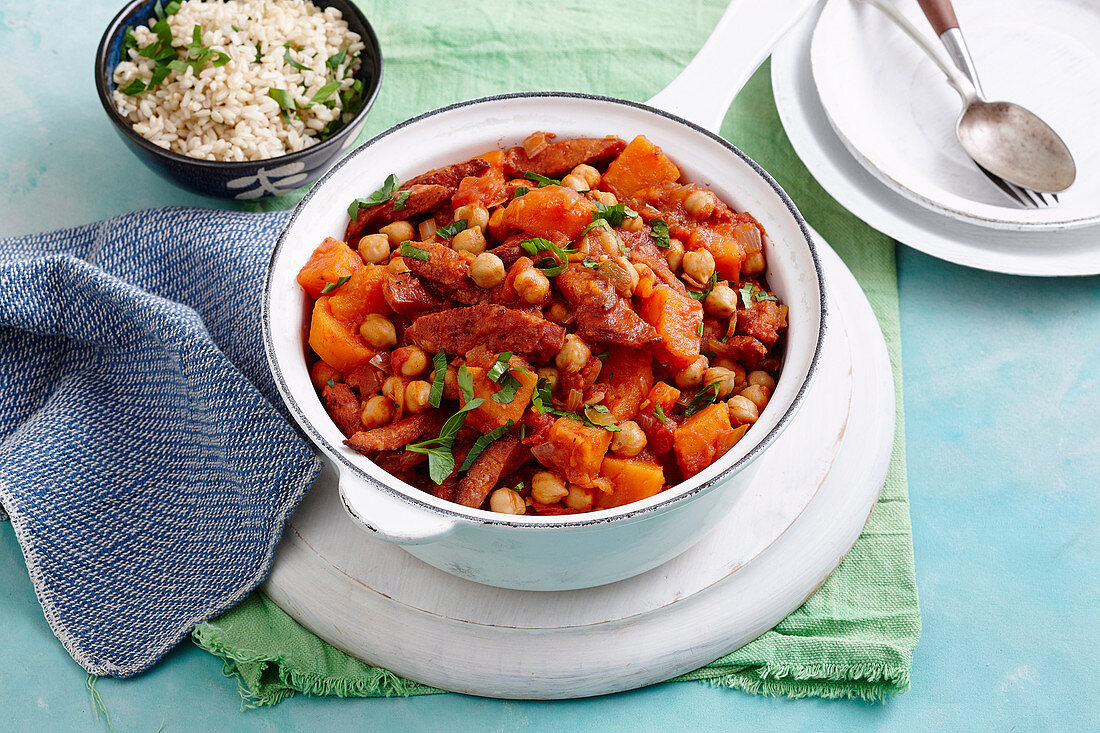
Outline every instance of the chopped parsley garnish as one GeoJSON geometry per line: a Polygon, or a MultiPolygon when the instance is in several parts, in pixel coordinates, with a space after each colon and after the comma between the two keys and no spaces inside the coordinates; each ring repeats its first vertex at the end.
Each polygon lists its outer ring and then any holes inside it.
{"type": "Polygon", "coordinates": [[[716,402],[720,390],[721,380],[715,380],[699,391],[685,409],[685,416],[689,417],[704,408],[716,402]]]}
{"type": "Polygon", "coordinates": [[[278,103],[284,120],[289,124],[289,113],[293,112],[297,113],[298,107],[289,91],[276,88],[269,88],[268,95],[278,103]]]}
{"type": "Polygon", "coordinates": [[[330,378],[326,380],[327,385],[330,387],[334,387],[335,386],[334,379],[330,378]]]}
{"type": "Polygon", "coordinates": [[[700,301],[705,300],[713,290],[717,282],[717,271],[711,273],[712,274],[705,290],[700,292],[697,292],[689,289],[688,294],[693,298],[700,301]]]}
{"type": "Polygon", "coordinates": [[[445,352],[441,350],[434,355],[433,360],[433,364],[435,373],[429,396],[429,404],[436,408],[440,407],[444,389],[447,366],[447,356],[445,352]]]}
{"type": "Polygon", "coordinates": [[[393,211],[400,211],[405,209],[407,204],[406,203],[411,194],[411,190],[406,190],[398,193],[394,201],[393,207],[393,211]]]}
{"type": "Polygon", "coordinates": [[[423,261],[427,261],[430,259],[430,255],[428,251],[411,244],[408,242],[400,244],[399,253],[402,257],[408,257],[423,261]]]}
{"type": "Polygon", "coordinates": [[[610,414],[610,409],[606,405],[600,404],[587,405],[587,409],[591,409],[596,412],[600,414],[610,414]]]}
{"type": "Polygon", "coordinates": [[[520,242],[521,248],[530,255],[536,256],[541,252],[551,252],[553,256],[545,256],[535,262],[535,266],[544,272],[549,278],[561,274],[567,267],[569,254],[574,254],[578,250],[567,248],[563,248],[544,238],[532,238],[520,242]]]}
{"type": "Polygon", "coordinates": [[[204,46],[202,42],[202,28],[198,23],[193,26],[192,41],[186,48],[186,56],[182,59],[177,58],[172,60],[167,64],[168,68],[181,73],[185,72],[188,67],[192,68],[193,73],[197,74],[208,62],[215,67],[225,66],[231,58],[226,54],[204,46]]]}
{"type": "Polygon", "coordinates": [[[349,275],[347,276],[340,277],[336,283],[327,283],[324,287],[321,292],[324,294],[330,293],[341,286],[349,280],[351,276],[349,275]]]}
{"type": "Polygon", "coordinates": [[[700,338],[703,334],[704,327],[702,322],[700,322],[697,328],[697,334],[700,338]]]}
{"type": "Polygon", "coordinates": [[[347,52],[347,47],[342,47],[338,53],[330,57],[326,62],[326,66],[331,69],[336,70],[345,60],[347,52]]]}
{"type": "Polygon", "coordinates": [[[537,183],[539,188],[550,185],[562,186],[562,181],[554,179],[532,172],[525,172],[524,177],[537,183]]]}
{"type": "Polygon", "coordinates": [[[670,236],[667,223],[661,219],[652,219],[650,222],[651,230],[651,234],[654,239],[657,246],[663,248],[670,248],[670,236]]]}
{"type": "MultiPolygon", "coordinates": [[[[357,219],[357,215],[360,208],[367,208],[381,204],[387,201],[397,188],[399,184],[399,180],[396,175],[390,174],[386,179],[382,187],[374,192],[368,197],[364,199],[360,198],[353,200],[348,209],[349,217],[353,220],[357,219]]],[[[270,90],[269,95],[279,101],[271,92],[281,90],[270,90]]]]}
{"type": "Polygon", "coordinates": [[[237,26],[233,25],[231,25],[231,29],[235,32],[240,32],[240,30],[237,26]]]}
{"type": "MultiPolygon", "coordinates": [[[[145,47],[138,50],[139,55],[155,60],[151,79],[147,84],[139,80],[135,80],[120,89],[122,93],[133,96],[157,86],[166,78],[173,64],[177,63],[178,48],[172,46],[173,36],[162,10],[161,19],[154,24],[152,29],[157,36],[157,40],[145,47]]],[[[126,42],[124,38],[123,53],[126,49],[126,42]]]]}
{"type": "Polygon", "coordinates": [[[513,401],[518,390],[522,385],[516,377],[509,372],[504,374],[499,382],[501,389],[492,395],[492,400],[500,404],[509,404],[513,401]]]}
{"type": "Polygon", "coordinates": [[[483,399],[473,397],[472,378],[464,365],[459,369],[458,382],[466,403],[444,423],[437,437],[406,446],[407,450],[428,455],[429,475],[434,483],[440,484],[454,471],[455,465],[453,453],[453,446],[456,435],[463,425],[469,412],[483,405],[483,399]]]}
{"type": "Polygon", "coordinates": [[[468,219],[461,219],[455,221],[448,225],[440,228],[436,230],[436,235],[442,238],[451,238],[468,228],[468,219]]]}
{"type": "Polygon", "coordinates": [[[503,352],[498,355],[494,364],[489,370],[487,374],[488,378],[492,381],[498,383],[503,375],[510,369],[510,360],[513,355],[512,351],[503,352]]]}
{"type": "MultiPolygon", "coordinates": [[[[497,440],[501,437],[513,427],[514,421],[510,419],[505,424],[491,431],[480,436],[475,442],[459,469],[460,472],[468,470],[476,459],[489,445],[497,440]]],[[[522,488],[522,482],[519,486],[522,488]]]]}
{"type": "Polygon", "coordinates": [[[329,102],[329,98],[340,88],[342,82],[338,81],[331,81],[322,86],[309,101],[310,106],[318,104],[327,104],[327,106],[331,106],[335,104],[335,100],[329,102]]]}
{"type": "Polygon", "coordinates": [[[120,50],[119,62],[124,61],[128,59],[128,49],[138,49],[136,38],[133,34],[131,27],[128,27],[125,32],[120,50]]]}
{"type": "Polygon", "coordinates": [[[544,414],[552,410],[552,399],[549,379],[541,378],[536,382],[536,390],[532,397],[532,405],[537,413],[544,414]]]}
{"type": "Polygon", "coordinates": [[[654,416],[658,419],[661,424],[667,424],[667,418],[664,412],[662,405],[658,401],[654,408],[654,416]]]}
{"type": "Polygon", "coordinates": [[[517,198],[522,196],[529,192],[529,188],[523,186],[514,188],[513,199],[517,198]]]}
{"type": "Polygon", "coordinates": [[[284,60],[295,69],[307,71],[311,68],[294,60],[290,53],[292,49],[291,44],[285,44],[284,60]]]}
{"type": "Polygon", "coordinates": [[[757,302],[768,301],[778,301],[774,295],[769,295],[755,284],[751,282],[747,282],[739,291],[745,308],[751,308],[753,304],[753,299],[757,302]]]}
{"type": "Polygon", "coordinates": [[[258,64],[262,62],[262,53],[261,48],[259,43],[255,44],[256,51],[256,55],[254,61],[254,63],[258,64]]]}
{"type": "Polygon", "coordinates": [[[618,203],[608,206],[598,201],[596,203],[597,209],[592,214],[593,223],[603,218],[611,227],[621,226],[624,218],[638,216],[637,212],[633,211],[623,203],[618,203]]]}
{"type": "Polygon", "coordinates": [[[604,350],[604,351],[594,355],[602,362],[606,362],[610,356],[609,348],[604,350]]]}
{"type": "Polygon", "coordinates": [[[595,270],[599,270],[602,264],[602,263],[589,257],[585,257],[582,261],[582,265],[587,268],[595,270]]]}

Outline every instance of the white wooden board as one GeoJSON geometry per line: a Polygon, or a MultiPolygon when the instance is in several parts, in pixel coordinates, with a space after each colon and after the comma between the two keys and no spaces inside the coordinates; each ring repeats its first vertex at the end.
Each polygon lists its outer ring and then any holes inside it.
{"type": "Polygon", "coordinates": [[[423,564],[399,548],[377,540],[343,513],[333,472],[324,472],[288,525],[264,591],[299,622],[339,648],[403,676],[448,690],[504,698],[562,698],[598,695],[651,684],[704,665],[755,638],[791,612],[823,582],[854,543],[880,491],[888,464],[894,428],[894,390],[885,344],[865,296],[837,256],[819,239],[833,301],[827,347],[813,391],[796,419],[765,457],[755,483],[717,528],[681,556],[643,575],[599,588],[562,592],[522,592],[477,585],[423,564]]]}

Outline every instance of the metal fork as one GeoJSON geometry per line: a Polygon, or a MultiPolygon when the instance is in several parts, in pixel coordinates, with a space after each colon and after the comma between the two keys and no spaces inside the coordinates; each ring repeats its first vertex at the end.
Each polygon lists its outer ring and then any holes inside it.
{"type": "MultiPolygon", "coordinates": [[[[918,0],[922,10],[934,29],[955,65],[967,76],[974,86],[980,98],[986,98],[977,74],[976,68],[967,46],[950,2],[934,2],[930,0],[918,0]]],[[[1057,194],[1039,192],[1013,184],[992,173],[976,163],[977,167],[1003,192],[1024,207],[1037,209],[1050,207],[1060,203],[1057,194]]]]}

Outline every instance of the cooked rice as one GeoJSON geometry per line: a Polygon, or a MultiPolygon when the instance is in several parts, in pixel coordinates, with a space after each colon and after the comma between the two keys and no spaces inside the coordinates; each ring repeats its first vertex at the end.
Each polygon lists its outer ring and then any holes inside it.
{"type": "MultiPolygon", "coordinates": [[[[177,13],[167,17],[175,47],[191,44],[194,25],[201,25],[203,45],[229,55],[228,63],[217,68],[208,62],[196,75],[190,66],[182,72],[173,70],[157,87],[130,97],[119,90],[137,78],[146,83],[152,78],[154,61],[129,48],[128,58],[115,67],[113,99],[117,110],[139,134],[165,149],[194,158],[224,161],[261,160],[304,149],[318,142],[318,134],[331,122],[346,123],[355,112],[343,110],[339,92],[351,87],[360,62],[357,53],[365,47],[359,35],[349,30],[338,9],[320,8],[304,0],[185,0],[177,13]],[[302,111],[285,119],[276,100],[268,95],[269,88],[288,90],[302,111]],[[309,106],[309,101],[328,81],[342,80],[341,87],[328,98],[337,102],[332,109],[320,103],[309,106]],[[326,67],[326,61],[347,47],[345,59],[335,70],[326,67]],[[309,70],[299,70],[285,60],[286,44],[291,44],[290,56],[309,70]]],[[[157,21],[152,17],[147,24],[132,28],[139,50],[158,40],[151,27],[157,21]]]]}

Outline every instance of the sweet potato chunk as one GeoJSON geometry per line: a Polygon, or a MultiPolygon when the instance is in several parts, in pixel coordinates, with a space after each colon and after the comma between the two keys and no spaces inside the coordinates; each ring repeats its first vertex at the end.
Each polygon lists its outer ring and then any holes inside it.
{"type": "Polygon", "coordinates": [[[368,362],[376,352],[366,344],[355,325],[335,317],[330,308],[331,295],[323,295],[314,304],[309,335],[309,344],[322,360],[344,374],[349,374],[368,362]]]}
{"type": "Polygon", "coordinates": [[[689,238],[688,249],[704,248],[710,251],[715,260],[716,268],[720,278],[736,283],[740,277],[741,266],[745,256],[745,252],[735,229],[739,227],[754,227],[750,224],[738,224],[719,223],[693,229],[689,238]]]}
{"type": "Polygon", "coordinates": [[[680,172],[676,165],[655,145],[644,136],[639,135],[632,140],[615,160],[611,162],[600,185],[618,196],[633,197],[646,188],[664,182],[676,182],[680,177],[680,172]]]}
{"type": "Polygon", "coordinates": [[[688,418],[675,430],[673,444],[679,466],[685,478],[695,475],[710,465],[733,447],[750,426],[746,425],[735,429],[730,422],[728,407],[723,402],[709,406],[688,418]]]}
{"type": "Polygon", "coordinates": [[[470,204],[479,204],[487,208],[504,200],[505,177],[500,168],[493,166],[484,173],[476,176],[470,175],[461,180],[453,197],[451,203],[454,208],[470,204]]]}
{"type": "Polygon", "coordinates": [[[553,178],[559,178],[580,164],[598,165],[615,157],[626,147],[625,141],[616,137],[606,138],[579,138],[567,139],[545,145],[534,156],[529,156],[523,147],[514,147],[505,152],[503,160],[504,173],[509,176],[522,176],[526,171],[553,178]]]}
{"type": "Polygon", "coordinates": [[[351,276],[354,271],[364,266],[362,258],[344,242],[328,237],[318,246],[297,276],[297,281],[313,300],[321,297],[323,289],[328,285],[337,283],[342,277],[351,276]]]}
{"type": "MultiPolygon", "coordinates": [[[[508,373],[515,377],[520,384],[510,402],[497,402],[493,398],[503,387],[489,379],[486,369],[467,365],[467,370],[472,378],[474,396],[483,400],[481,406],[467,414],[466,425],[485,433],[504,425],[510,420],[515,424],[521,421],[524,412],[531,401],[537,382],[537,376],[533,371],[524,367],[522,360],[513,356],[510,363],[513,368],[508,373]]],[[[460,398],[460,402],[464,405],[466,400],[460,398]]]]}
{"type": "MultiPolygon", "coordinates": [[[[508,351],[519,354],[530,354],[543,361],[555,355],[564,343],[565,329],[534,314],[498,305],[477,305],[421,316],[406,331],[406,338],[431,354],[443,349],[449,354],[463,354],[481,344],[497,353],[508,351]]],[[[335,366],[335,362],[325,359],[335,366]]]]}
{"type": "Polygon", "coordinates": [[[601,376],[597,383],[604,385],[605,395],[603,402],[619,422],[633,418],[638,411],[644,399],[653,386],[654,377],[649,354],[645,351],[614,345],[609,347],[609,356],[601,371],[601,376]]]}
{"type": "Polygon", "coordinates": [[[541,237],[551,239],[559,232],[571,241],[591,222],[595,204],[570,188],[552,185],[533,189],[526,194],[511,201],[505,210],[502,224],[524,231],[531,237],[541,237]]]}
{"type": "Polygon", "coordinates": [[[384,296],[383,289],[387,268],[370,265],[355,270],[348,281],[331,292],[329,296],[329,307],[335,318],[352,323],[360,323],[370,314],[390,315],[391,310],[384,296]]]}
{"type": "Polygon", "coordinates": [[[562,417],[557,419],[548,434],[547,442],[534,446],[531,450],[537,459],[545,466],[559,471],[566,481],[585,488],[594,487],[604,457],[612,440],[612,433],[600,427],[589,427],[576,420],[562,417]]]}
{"type": "Polygon", "coordinates": [[[667,362],[677,368],[683,368],[691,364],[699,355],[701,345],[699,327],[703,319],[703,309],[699,302],[664,285],[659,285],[650,297],[641,300],[639,311],[642,318],[654,328],[662,341],[656,352],[657,358],[667,362]]]}
{"type": "Polygon", "coordinates": [[[600,474],[610,481],[612,492],[596,491],[594,509],[606,509],[620,506],[650,497],[660,492],[664,485],[664,470],[650,453],[646,451],[633,458],[624,458],[608,455],[603,459],[600,474]]]}

